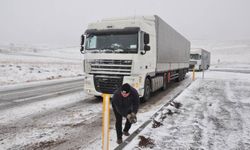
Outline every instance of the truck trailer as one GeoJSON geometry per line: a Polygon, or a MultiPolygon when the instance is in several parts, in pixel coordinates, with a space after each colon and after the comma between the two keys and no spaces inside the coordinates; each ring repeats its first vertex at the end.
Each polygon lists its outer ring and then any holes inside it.
{"type": "Polygon", "coordinates": [[[151,93],[159,89],[166,89],[168,83],[173,80],[178,81],[183,80],[189,68],[190,46],[190,42],[183,36],[156,15],[152,16],[142,16],[105,19],[101,21],[89,24],[85,32],[82,36],[81,45],[81,52],[84,56],[83,65],[85,75],[84,86],[84,90],[87,94],[99,96],[103,93],[113,94],[123,83],[128,83],[136,89],[144,102],[150,98],[151,93]]]}
{"type": "Polygon", "coordinates": [[[195,69],[196,71],[207,70],[210,66],[210,52],[207,51],[201,48],[192,48],[190,52],[190,63],[189,68],[190,70],[195,69]]]}

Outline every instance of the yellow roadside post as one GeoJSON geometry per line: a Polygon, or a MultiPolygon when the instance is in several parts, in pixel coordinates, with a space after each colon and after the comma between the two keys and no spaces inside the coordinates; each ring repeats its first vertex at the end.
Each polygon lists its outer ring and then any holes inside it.
{"type": "Polygon", "coordinates": [[[108,94],[104,94],[102,95],[103,99],[103,106],[102,123],[102,150],[109,150],[109,135],[110,119],[110,95],[108,94]]]}
{"type": "Polygon", "coordinates": [[[193,67],[193,74],[192,79],[194,82],[195,78],[195,67],[193,67]]]}

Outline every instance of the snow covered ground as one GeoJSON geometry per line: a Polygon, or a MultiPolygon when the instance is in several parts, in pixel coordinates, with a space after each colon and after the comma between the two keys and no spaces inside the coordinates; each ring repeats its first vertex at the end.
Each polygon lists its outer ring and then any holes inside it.
{"type": "Polygon", "coordinates": [[[15,46],[0,46],[0,86],[12,84],[28,82],[45,80],[49,80],[61,78],[70,77],[80,76],[83,74],[82,65],[81,55],[79,51],[79,48],[75,47],[67,48],[38,48],[15,46]]]}
{"type": "Polygon", "coordinates": [[[171,115],[166,114],[168,107],[162,112],[162,116],[157,120],[163,124],[158,127],[153,129],[153,122],[134,139],[125,149],[151,149],[160,149],[158,150],[167,149],[243,149],[250,149],[250,85],[249,74],[245,74],[224,72],[219,72],[207,71],[205,74],[205,79],[201,79],[201,73],[198,73],[197,79],[179,96],[174,101],[182,104],[178,112],[171,115]],[[143,136],[152,140],[150,145],[145,144],[140,147],[139,144],[142,140],[138,136],[143,136]]]}

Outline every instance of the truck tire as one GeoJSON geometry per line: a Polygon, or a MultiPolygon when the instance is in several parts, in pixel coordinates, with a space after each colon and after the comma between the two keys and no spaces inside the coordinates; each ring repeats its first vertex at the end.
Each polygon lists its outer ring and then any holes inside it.
{"type": "Polygon", "coordinates": [[[95,96],[95,97],[98,101],[102,101],[103,100],[102,96],[95,96]]]}
{"type": "Polygon", "coordinates": [[[184,71],[183,78],[182,80],[184,80],[186,75],[186,71],[185,73],[184,71]]]}
{"type": "Polygon", "coordinates": [[[179,82],[183,80],[184,78],[184,70],[179,70],[179,77],[174,80],[177,82],[179,82]]]}
{"type": "Polygon", "coordinates": [[[150,99],[151,93],[151,83],[149,79],[150,78],[146,78],[144,86],[144,92],[142,100],[142,102],[145,102],[150,99]]]}

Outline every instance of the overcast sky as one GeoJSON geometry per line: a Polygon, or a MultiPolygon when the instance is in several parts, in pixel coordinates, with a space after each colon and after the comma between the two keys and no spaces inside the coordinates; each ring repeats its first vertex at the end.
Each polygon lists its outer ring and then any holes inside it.
{"type": "Polygon", "coordinates": [[[155,14],[159,16],[174,28],[190,40],[197,40],[201,39],[208,40],[250,40],[250,0],[0,0],[0,42],[9,42],[23,44],[38,44],[61,45],[79,45],[80,36],[86,28],[88,23],[105,18],[125,16],[144,15],[151,15],[155,14]]]}

